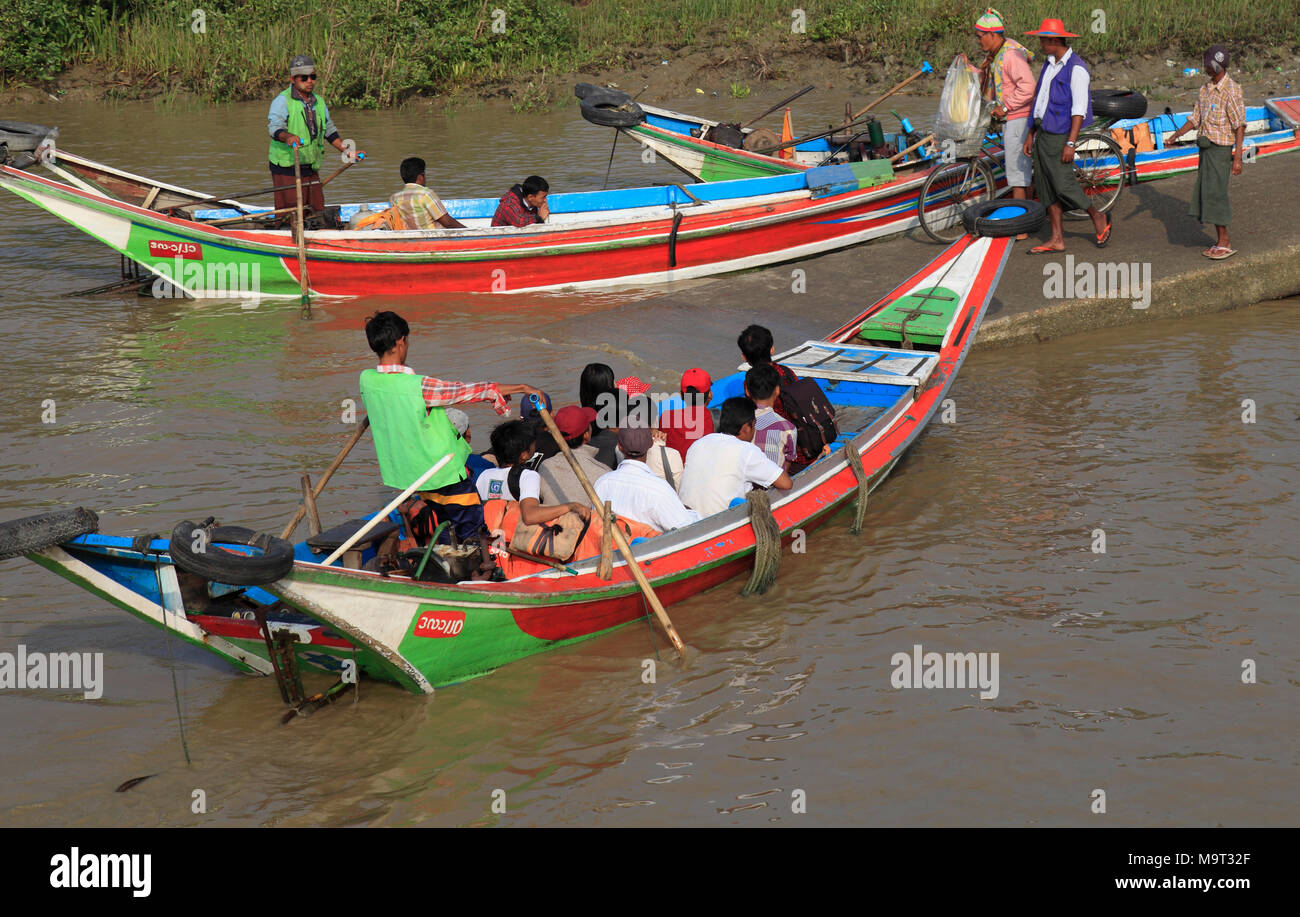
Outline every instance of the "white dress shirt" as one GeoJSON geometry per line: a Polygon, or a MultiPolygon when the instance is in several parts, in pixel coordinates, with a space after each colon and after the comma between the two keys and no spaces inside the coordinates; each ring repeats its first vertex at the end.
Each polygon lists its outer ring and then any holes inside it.
{"type": "MultiPolygon", "coordinates": [[[[1037,92],[1032,117],[1036,120],[1043,119],[1047,108],[1051,84],[1073,53],[1073,49],[1067,49],[1066,53],[1058,60],[1053,56],[1049,55],[1043,78],[1037,92]]],[[[1077,67],[1072,70],[1071,81],[1071,117],[1075,116],[1086,117],[1089,98],[1090,75],[1084,67],[1077,67]]]]}
{"type": "Polygon", "coordinates": [[[661,532],[691,524],[699,520],[699,514],[685,507],[673,488],[651,470],[644,461],[624,459],[615,470],[601,476],[593,486],[601,501],[608,501],[615,514],[647,525],[661,532]]]}

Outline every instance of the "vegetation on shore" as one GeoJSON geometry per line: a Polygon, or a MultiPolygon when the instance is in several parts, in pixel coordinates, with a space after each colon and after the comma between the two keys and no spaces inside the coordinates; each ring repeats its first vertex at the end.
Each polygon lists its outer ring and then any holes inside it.
{"type": "MultiPolygon", "coordinates": [[[[292,0],[10,0],[14,11],[0,22],[0,79],[48,85],[69,66],[88,63],[108,75],[108,94],[126,97],[183,90],[213,102],[258,98],[284,83],[289,55],[312,53],[336,104],[384,108],[410,97],[492,85],[539,75],[629,67],[629,57],[666,54],[688,48],[761,61],[758,79],[786,76],[772,61],[794,55],[814,55],[882,70],[882,77],[907,70],[923,57],[940,66],[960,50],[971,52],[973,21],[987,3],[944,0],[665,0],[635,4],[612,0],[324,0],[313,6],[292,0]]],[[[1004,9],[1013,36],[1036,26],[1044,16],[1062,17],[1089,54],[1136,55],[1174,50],[1190,56],[1217,42],[1236,50],[1264,51],[1300,47],[1300,23],[1293,0],[1219,0],[1211,10],[1192,0],[1147,0],[1141,3],[1094,0],[1026,0],[1004,9]]]]}

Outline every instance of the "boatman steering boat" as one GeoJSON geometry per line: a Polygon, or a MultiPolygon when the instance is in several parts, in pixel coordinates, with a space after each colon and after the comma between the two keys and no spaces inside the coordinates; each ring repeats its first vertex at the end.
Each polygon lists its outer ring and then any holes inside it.
{"type": "MultiPolygon", "coordinates": [[[[318,76],[314,61],[308,55],[297,55],[290,62],[291,85],[272,100],[268,115],[268,129],[271,139],[268,155],[272,184],[276,189],[274,206],[279,211],[297,206],[293,149],[298,149],[305,208],[318,213],[324,210],[323,191],[318,173],[323,157],[323,144],[328,142],[342,153],[344,147],[324,99],[315,92],[318,76]]],[[[364,151],[357,150],[358,157],[364,157],[364,151]]]]}

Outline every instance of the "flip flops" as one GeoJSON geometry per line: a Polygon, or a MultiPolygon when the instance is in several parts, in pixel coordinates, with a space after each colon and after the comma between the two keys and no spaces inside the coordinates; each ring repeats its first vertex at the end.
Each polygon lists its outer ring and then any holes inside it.
{"type": "Polygon", "coordinates": [[[1033,255],[1050,254],[1060,254],[1064,252],[1064,249],[1056,249],[1046,245],[1038,245],[1027,250],[1027,254],[1033,255]]]}
{"type": "Polygon", "coordinates": [[[1206,257],[1212,260],[1223,260],[1237,253],[1235,250],[1225,246],[1216,245],[1201,253],[1206,257]]]}
{"type": "Polygon", "coordinates": [[[1112,232],[1112,225],[1109,213],[1106,213],[1106,223],[1105,228],[1102,233],[1097,235],[1095,242],[1097,248],[1105,248],[1110,240],[1112,232]]]}

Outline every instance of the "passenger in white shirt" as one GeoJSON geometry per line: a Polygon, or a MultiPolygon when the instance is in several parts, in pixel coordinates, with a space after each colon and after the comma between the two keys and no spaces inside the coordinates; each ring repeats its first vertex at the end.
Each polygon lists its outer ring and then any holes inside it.
{"type": "Polygon", "coordinates": [[[652,430],[647,427],[623,425],[618,432],[618,447],[623,457],[614,471],[604,475],[593,485],[599,498],[610,503],[611,509],[616,515],[645,524],[661,532],[685,526],[699,520],[699,514],[687,509],[671,486],[652,472],[646,463],[646,456],[653,446],[652,430]]]}
{"type": "Polygon", "coordinates": [[[762,450],[753,444],[756,406],[750,398],[733,396],[723,403],[717,431],[695,441],[688,450],[679,491],[683,503],[705,517],[727,509],[735,499],[744,499],[746,493],[755,485],[785,490],[792,488],[792,480],[788,473],[765,456],[762,450]]]}
{"type": "Polygon", "coordinates": [[[570,511],[577,512],[584,520],[589,518],[590,508],[585,503],[571,502],[544,506],[540,499],[541,478],[536,471],[522,467],[533,455],[535,448],[535,429],[524,420],[511,420],[497,426],[491,433],[492,450],[502,467],[481,472],[475,485],[482,501],[494,499],[514,500],[520,503],[520,519],[527,525],[538,525],[556,519],[570,511]],[[510,487],[510,476],[517,466],[521,472],[518,476],[518,493],[510,487]]]}

